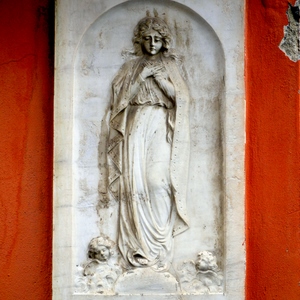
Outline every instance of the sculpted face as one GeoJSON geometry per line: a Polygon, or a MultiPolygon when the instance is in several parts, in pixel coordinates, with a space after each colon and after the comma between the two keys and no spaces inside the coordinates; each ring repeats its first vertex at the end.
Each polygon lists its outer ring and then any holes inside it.
{"type": "Polygon", "coordinates": [[[217,267],[216,257],[210,252],[208,251],[204,251],[198,254],[198,259],[196,262],[196,267],[198,271],[202,271],[213,270],[217,269],[218,265],[217,267]]]}
{"type": "Polygon", "coordinates": [[[152,30],[147,31],[143,36],[142,46],[145,53],[149,55],[154,56],[159,53],[161,49],[163,44],[162,40],[162,36],[156,31],[151,29],[152,30]]]}
{"type": "Polygon", "coordinates": [[[110,255],[110,251],[107,247],[102,245],[101,247],[100,245],[97,252],[95,252],[95,259],[97,259],[101,261],[107,261],[109,259],[110,255]]]}

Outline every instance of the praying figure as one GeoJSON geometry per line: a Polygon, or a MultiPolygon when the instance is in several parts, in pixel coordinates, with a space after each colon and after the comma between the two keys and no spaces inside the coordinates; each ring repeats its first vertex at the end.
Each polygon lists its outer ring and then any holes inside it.
{"type": "Polygon", "coordinates": [[[118,246],[123,262],[123,267],[129,269],[140,267],[150,267],[156,271],[167,271],[172,260],[173,237],[188,229],[188,220],[186,208],[186,194],[188,179],[190,138],[189,137],[189,106],[190,98],[188,88],[181,72],[182,61],[178,55],[170,49],[171,33],[165,21],[158,17],[147,16],[138,22],[134,30],[133,42],[135,58],[125,63],[118,72],[112,83],[112,94],[109,141],[108,147],[109,167],[108,187],[111,195],[119,202],[119,219],[118,246]]]}

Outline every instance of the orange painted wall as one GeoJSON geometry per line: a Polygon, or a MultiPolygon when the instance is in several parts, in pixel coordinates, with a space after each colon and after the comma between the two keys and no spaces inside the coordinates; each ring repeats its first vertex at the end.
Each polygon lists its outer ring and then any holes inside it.
{"type": "MultiPolygon", "coordinates": [[[[0,300],[46,300],[51,298],[52,195],[53,93],[53,0],[0,0],[0,118],[1,122],[0,131],[0,205],[0,300]]],[[[246,217],[247,267],[246,290],[247,300],[300,300],[300,250],[299,235],[300,224],[299,205],[300,180],[299,155],[299,63],[292,63],[278,48],[283,32],[283,27],[287,22],[285,12],[287,8],[287,0],[248,0],[246,14],[246,104],[247,108],[246,181],[246,217]]]]}
{"type": "Polygon", "coordinates": [[[299,123],[299,63],[291,62],[278,47],[283,35],[283,26],[288,24],[285,13],[287,9],[287,0],[248,0],[246,12],[246,95],[247,117],[246,131],[247,135],[246,160],[246,199],[247,269],[246,291],[248,300],[300,300],[300,201],[299,194],[300,190],[299,123]]]}
{"type": "Polygon", "coordinates": [[[53,13],[48,0],[0,0],[0,127],[0,300],[44,300],[51,299],[51,262],[52,224],[52,192],[53,96],[53,34],[50,29],[53,23],[53,13]]]}

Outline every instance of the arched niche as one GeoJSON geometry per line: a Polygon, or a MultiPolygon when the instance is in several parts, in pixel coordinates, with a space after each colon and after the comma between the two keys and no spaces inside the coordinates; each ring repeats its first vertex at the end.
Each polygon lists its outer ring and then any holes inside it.
{"type": "Polygon", "coordinates": [[[118,231],[118,203],[111,203],[104,207],[103,203],[107,186],[106,179],[106,156],[109,112],[112,80],[123,63],[131,58],[126,50],[131,49],[133,30],[138,21],[145,16],[148,10],[152,15],[154,8],[160,17],[166,20],[173,34],[173,46],[179,54],[183,55],[187,81],[192,99],[190,110],[191,151],[187,203],[190,225],[190,229],[175,238],[174,269],[184,260],[195,259],[199,251],[208,250],[216,254],[219,265],[223,267],[225,233],[224,232],[224,142],[227,136],[223,134],[224,122],[224,91],[225,61],[221,43],[212,27],[206,22],[204,18],[184,5],[175,2],[155,1],[130,1],[115,6],[98,17],[85,31],[77,48],[74,65],[73,108],[73,160],[74,215],[73,222],[74,229],[75,261],[79,265],[86,257],[86,249],[90,240],[101,232],[106,234],[116,242],[118,231]]]}

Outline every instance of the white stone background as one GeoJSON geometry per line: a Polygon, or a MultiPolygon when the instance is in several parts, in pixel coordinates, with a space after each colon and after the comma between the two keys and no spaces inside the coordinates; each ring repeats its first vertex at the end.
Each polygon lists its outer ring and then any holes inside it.
{"type": "Polygon", "coordinates": [[[187,71],[187,82],[190,88],[192,100],[190,117],[191,135],[190,183],[188,189],[188,208],[191,224],[191,229],[175,238],[174,264],[185,259],[194,259],[198,252],[204,250],[217,250],[219,262],[225,266],[227,294],[226,299],[243,299],[244,253],[242,244],[244,237],[244,217],[243,212],[244,196],[243,159],[244,155],[243,60],[243,1],[180,1],[198,13],[172,1],[129,1],[116,7],[121,1],[66,1],[58,1],[57,16],[56,63],[55,142],[54,271],[54,299],[71,299],[71,290],[74,267],[85,260],[87,243],[101,231],[117,240],[117,227],[118,205],[97,211],[100,191],[105,192],[105,177],[104,156],[111,82],[124,60],[121,56],[121,51],[132,47],[131,39],[134,26],[144,16],[147,9],[152,13],[154,7],[161,16],[165,16],[174,35],[174,48],[185,57],[184,65],[187,71]],[[225,185],[226,198],[223,200],[221,183],[222,179],[225,185]],[[222,89],[224,75],[225,90],[223,94],[222,89]],[[68,281],[61,281],[64,276],[68,276],[68,281]],[[224,202],[224,214],[220,213],[224,202]],[[221,130],[224,140],[221,142],[221,130]]]}

